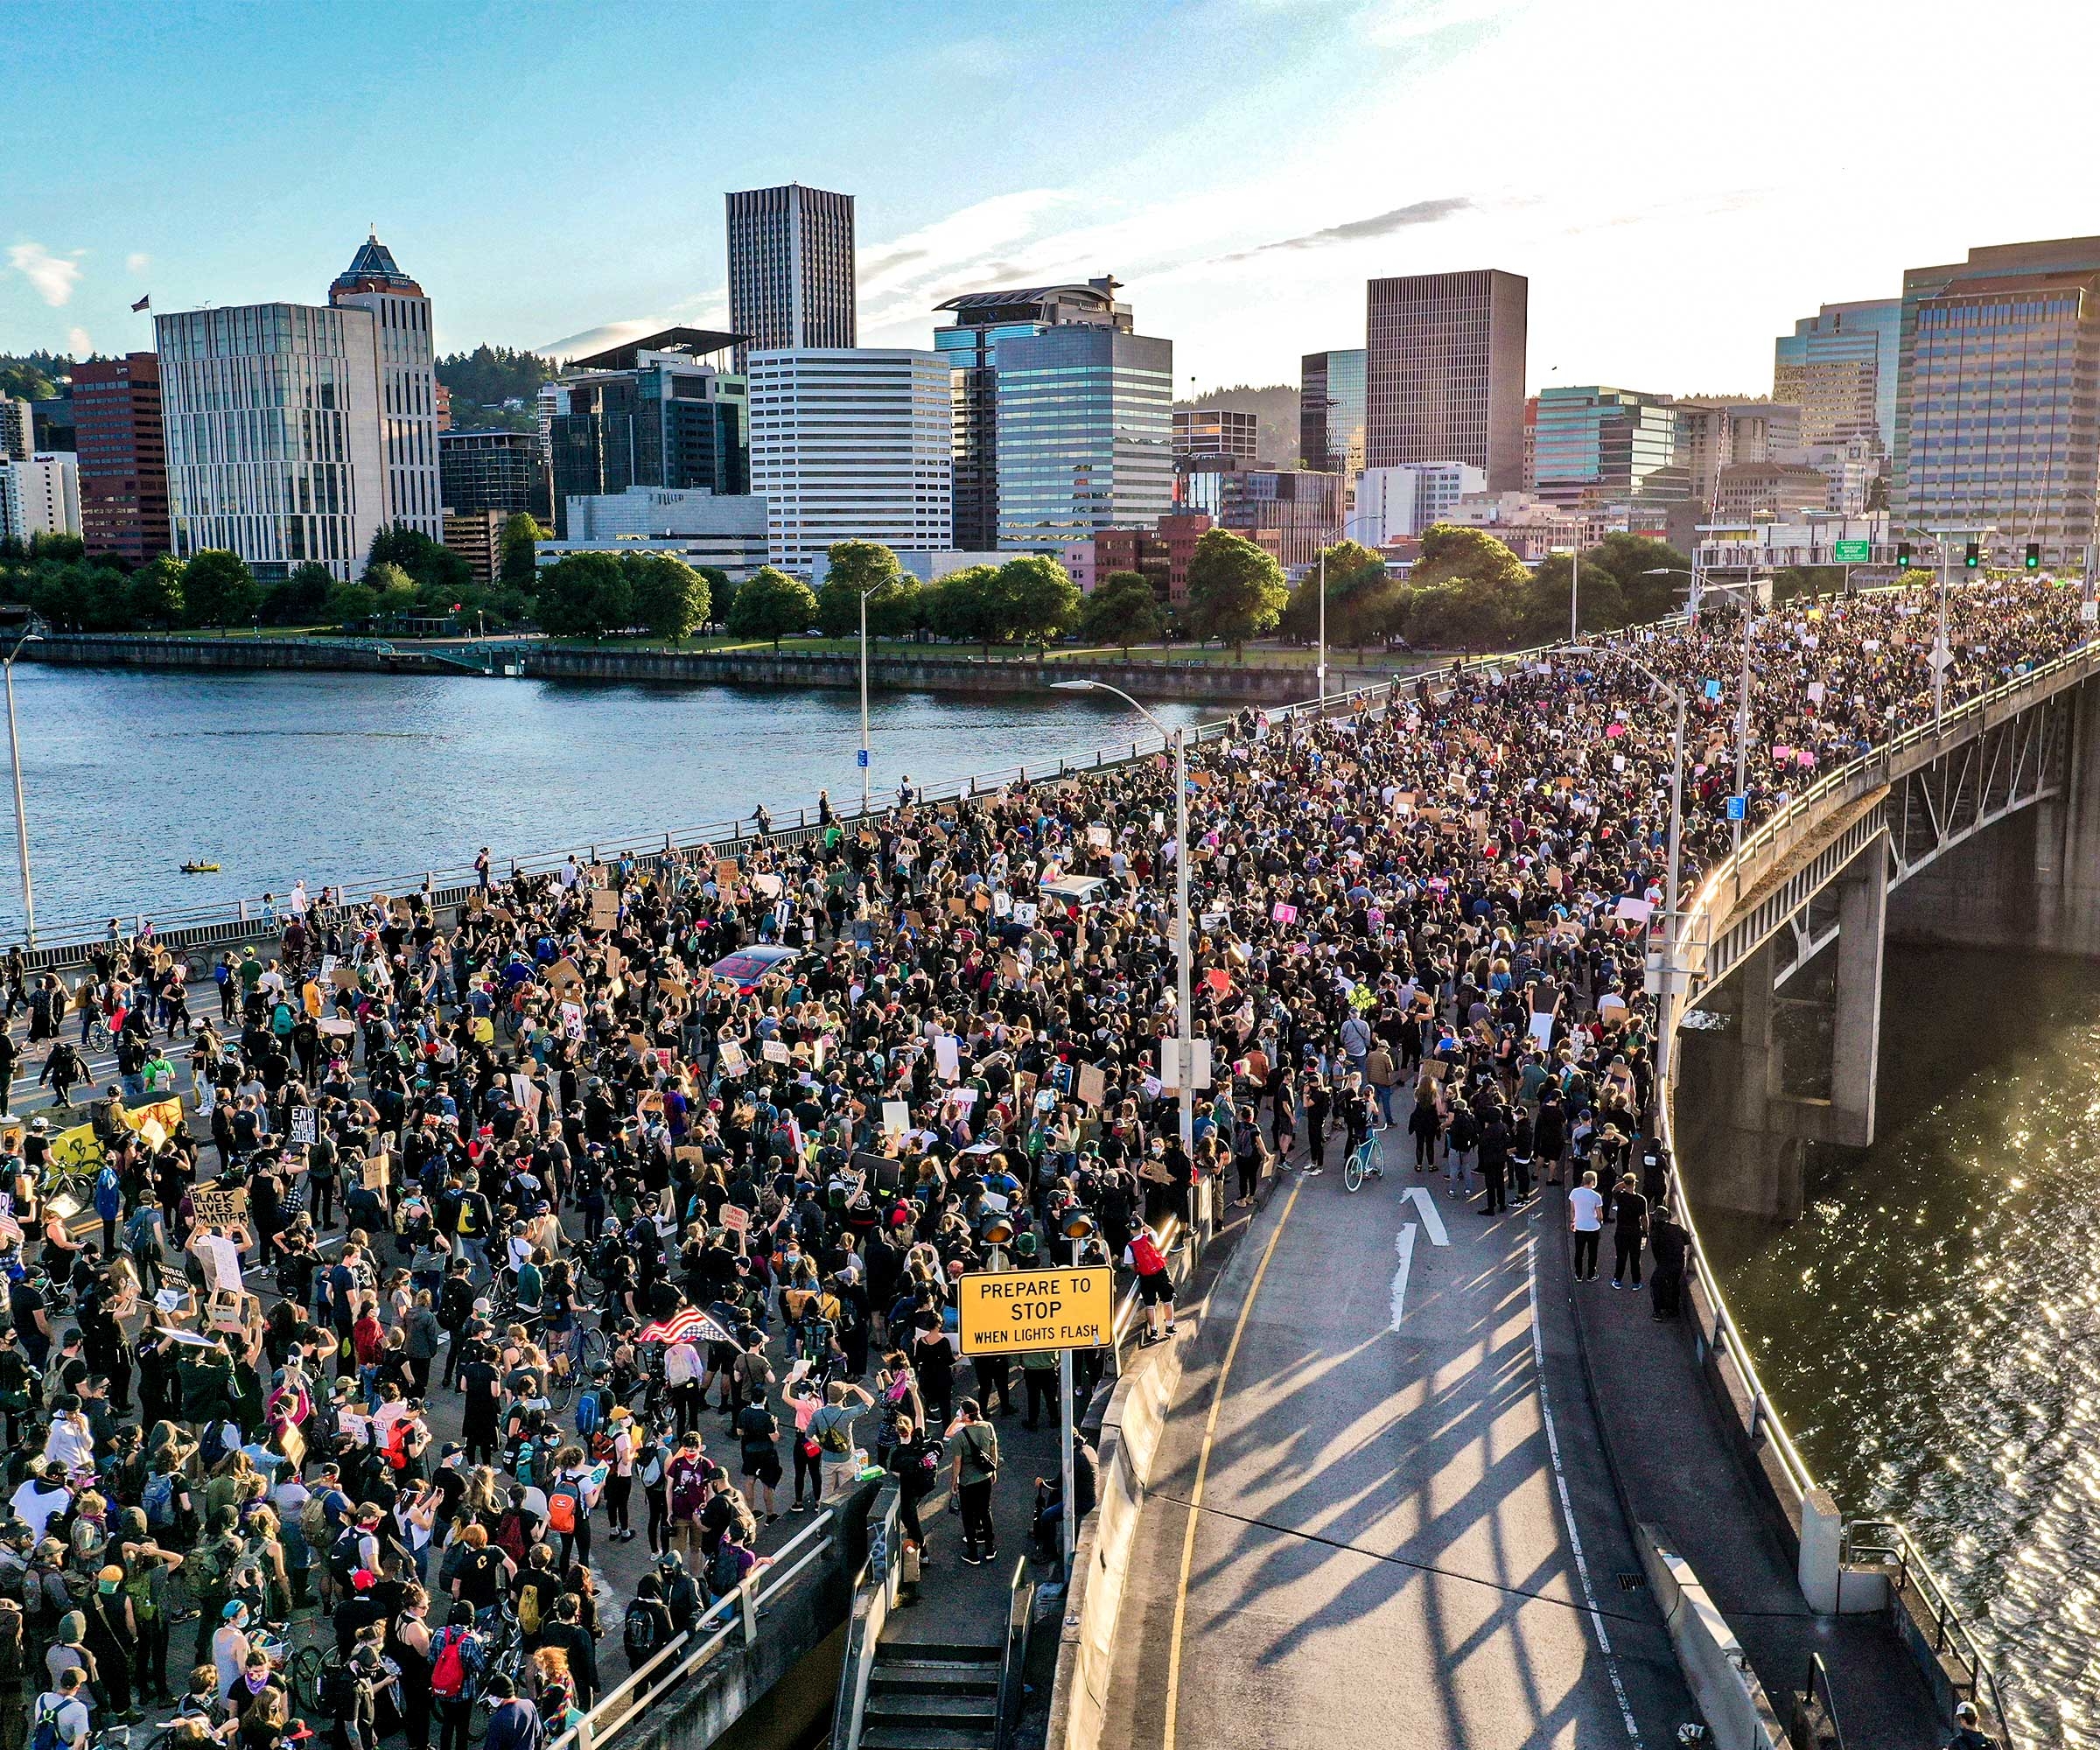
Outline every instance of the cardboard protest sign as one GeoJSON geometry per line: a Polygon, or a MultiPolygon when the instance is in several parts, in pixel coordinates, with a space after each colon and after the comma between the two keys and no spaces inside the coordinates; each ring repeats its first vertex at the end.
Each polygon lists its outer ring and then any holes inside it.
{"type": "Polygon", "coordinates": [[[617,924],[620,912],[620,896],[610,889],[594,888],[590,893],[590,925],[594,929],[610,929],[617,924]]]}
{"type": "Polygon", "coordinates": [[[750,1212],[742,1206],[732,1203],[724,1203],[720,1209],[720,1222],[725,1230],[741,1236],[748,1232],[750,1222],[750,1212]]]}
{"type": "Polygon", "coordinates": [[[580,990],[585,981],[572,960],[564,956],[549,968],[545,976],[548,986],[558,997],[564,997],[572,991],[580,990]]]}
{"type": "Polygon", "coordinates": [[[1077,1094],[1082,1102],[1090,1108],[1100,1108],[1105,1098],[1105,1074],[1099,1066],[1088,1063],[1079,1066],[1077,1082],[1077,1094]]]}
{"type": "Polygon", "coordinates": [[[762,1042],[761,1050],[763,1058],[767,1061],[784,1064],[790,1060],[790,1050],[784,1041],[775,1039],[768,1039],[762,1042]]]}
{"type": "MultiPolygon", "coordinates": [[[[347,1018],[335,1017],[326,1017],[316,1022],[317,1032],[323,1035],[333,1037],[347,1037],[355,1035],[355,1023],[347,1018]]],[[[200,1098],[199,1110],[208,1115],[210,1108],[205,1105],[200,1098]]]]}
{"type": "Polygon", "coordinates": [[[882,1106],[882,1126],[886,1135],[901,1137],[910,1129],[908,1104],[902,1101],[885,1101],[882,1106]]]}
{"type": "Polygon", "coordinates": [[[330,975],[331,983],[338,990],[354,990],[359,988],[360,977],[356,968],[339,965],[334,968],[330,975]]]}
{"type": "Polygon", "coordinates": [[[224,1188],[211,1184],[193,1187],[190,1194],[194,1219],[200,1226],[229,1226],[246,1221],[248,1206],[248,1194],[245,1186],[224,1188]]]}
{"type": "Polygon", "coordinates": [[[725,1076],[738,1077],[746,1073],[747,1064],[739,1042],[724,1040],[719,1045],[719,1060],[721,1071],[725,1076]]]}
{"type": "Polygon", "coordinates": [[[288,1140],[295,1145],[312,1145],[318,1141],[318,1110],[311,1106],[301,1106],[291,1109],[288,1130],[288,1140]]]}
{"type": "Polygon", "coordinates": [[[122,1110],[120,1114],[125,1124],[136,1133],[150,1147],[158,1147],[182,1120],[181,1099],[176,1097],[122,1110]]]}
{"type": "Polygon", "coordinates": [[[361,1166],[361,1184],[367,1190],[382,1191],[388,1186],[390,1174],[389,1159],[384,1156],[374,1156],[365,1159],[361,1166]]]}
{"type": "Polygon", "coordinates": [[[956,1039],[953,1034],[941,1034],[934,1040],[936,1072],[943,1082],[952,1084],[959,1079],[959,1054],[956,1039]]]}

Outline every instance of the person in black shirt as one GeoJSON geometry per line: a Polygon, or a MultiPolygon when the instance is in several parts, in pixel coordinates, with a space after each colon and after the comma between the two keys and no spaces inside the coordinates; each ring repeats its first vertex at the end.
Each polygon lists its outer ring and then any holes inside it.
{"type": "Polygon", "coordinates": [[[1614,1202],[1614,1214],[1615,1253],[1612,1286],[1623,1286],[1630,1271],[1630,1285],[1637,1290],[1642,1284],[1642,1257],[1649,1227],[1648,1200],[1638,1189],[1638,1179],[1628,1172],[1619,1179],[1614,1202]]]}

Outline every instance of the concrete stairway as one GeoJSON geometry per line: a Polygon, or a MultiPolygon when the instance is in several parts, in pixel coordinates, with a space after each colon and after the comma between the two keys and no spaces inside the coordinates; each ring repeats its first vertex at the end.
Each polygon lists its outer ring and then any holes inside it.
{"type": "Polygon", "coordinates": [[[886,1642],[879,1647],[871,1676],[860,1741],[863,1750],[996,1750],[1001,1660],[1000,1647],[948,1643],[886,1642]]]}

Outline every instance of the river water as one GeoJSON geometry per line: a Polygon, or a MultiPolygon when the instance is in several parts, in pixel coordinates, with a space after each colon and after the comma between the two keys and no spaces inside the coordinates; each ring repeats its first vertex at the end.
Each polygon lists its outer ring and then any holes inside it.
{"type": "MultiPolygon", "coordinates": [[[[15,675],[38,930],[288,890],[293,878],[358,886],[470,860],[482,844],[500,858],[736,819],[763,801],[780,823],[827,788],[837,805],[858,805],[858,704],[855,692],[255,671],[214,674],[21,666],[15,675]],[[192,858],[220,864],[220,874],[184,878],[177,865],[192,858]]],[[[920,785],[1111,749],[1151,732],[1136,714],[1103,695],[998,696],[872,692],[870,705],[873,793],[892,797],[903,774],[920,785]]],[[[19,936],[22,908],[11,846],[0,843],[0,940],[19,936]]],[[[1215,718],[1226,709],[1163,703],[1155,709],[1169,724],[1215,718]]]]}
{"type": "Polygon", "coordinates": [[[2047,957],[1908,948],[1886,959],[1876,1146],[1810,1186],[1808,1218],[1787,1229],[1702,1221],[1733,1310],[1760,1345],[1759,1368],[1804,1457],[1848,1514],[1901,1519],[1991,1647],[2021,1744],[2091,1750],[2100,1740],[2100,984],[2089,964],[2047,957]]]}

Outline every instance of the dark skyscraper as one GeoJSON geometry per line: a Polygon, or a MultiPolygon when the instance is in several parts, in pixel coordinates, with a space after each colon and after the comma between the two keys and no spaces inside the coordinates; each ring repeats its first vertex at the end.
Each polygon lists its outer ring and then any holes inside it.
{"type": "Polygon", "coordinates": [[[726,193],[727,248],[732,328],[744,340],[736,349],[733,368],[742,374],[751,350],[857,346],[854,197],[794,185],[726,193]]]}
{"type": "Polygon", "coordinates": [[[82,531],[88,553],[116,555],[136,564],[169,550],[169,516],[159,359],[154,353],[134,353],[120,358],[87,361],[72,368],[72,396],[76,430],[82,531]]]}
{"type": "Polygon", "coordinates": [[[1524,380],[1528,283],[1522,276],[1495,270],[1375,279],[1368,282],[1366,395],[1367,465],[1375,467],[1435,461],[1459,461],[1484,470],[1490,492],[1521,489],[1522,482],[1524,380]]]}

